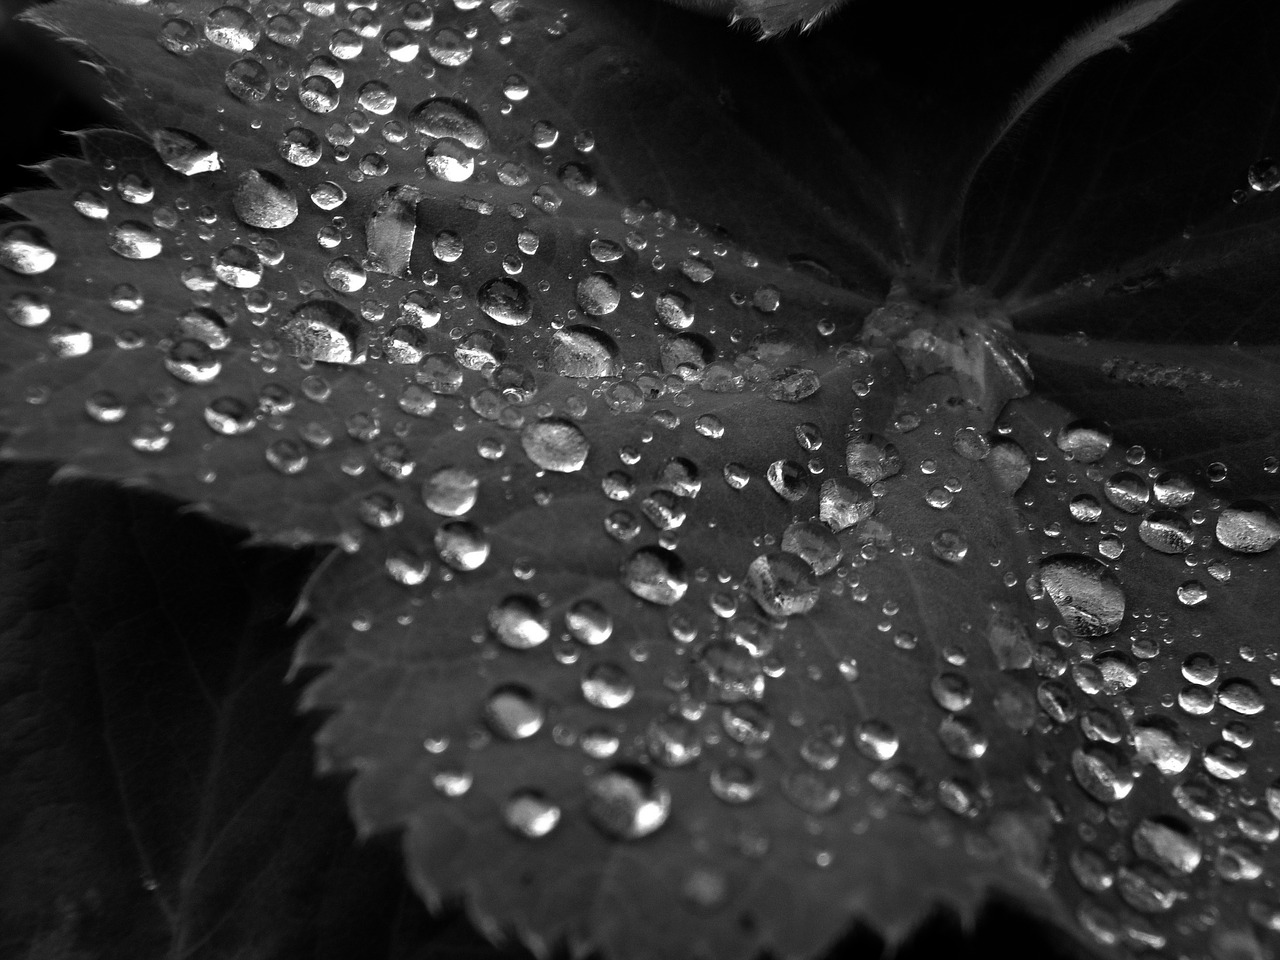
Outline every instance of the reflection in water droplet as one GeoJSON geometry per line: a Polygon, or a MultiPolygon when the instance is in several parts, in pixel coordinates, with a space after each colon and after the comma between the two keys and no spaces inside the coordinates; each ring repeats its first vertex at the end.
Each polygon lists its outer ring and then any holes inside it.
{"type": "Polygon", "coordinates": [[[626,840],[635,840],[652,834],[667,821],[671,807],[671,794],[652,772],[635,764],[621,764],[588,781],[587,814],[594,824],[610,837],[626,840]]]}
{"type": "Polygon", "coordinates": [[[207,38],[218,46],[231,51],[241,53],[250,51],[259,43],[262,31],[253,14],[242,8],[234,6],[223,6],[212,11],[206,18],[204,29],[207,38]]]}

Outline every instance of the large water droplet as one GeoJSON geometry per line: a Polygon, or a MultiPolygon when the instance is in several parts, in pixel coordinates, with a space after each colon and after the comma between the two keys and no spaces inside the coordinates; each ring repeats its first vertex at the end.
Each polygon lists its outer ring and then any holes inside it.
{"type": "Polygon", "coordinates": [[[516,326],[526,324],[532,318],[532,302],[527,289],[519,282],[513,279],[499,277],[486,282],[479,290],[477,296],[478,307],[490,318],[505,325],[516,326]]]}
{"type": "Polygon", "coordinates": [[[576,472],[584,466],[589,452],[589,444],[586,437],[578,426],[569,420],[557,417],[548,417],[526,425],[521,434],[521,444],[526,454],[533,463],[546,470],[564,473],[576,472]]]}
{"type": "Polygon", "coordinates": [[[365,338],[362,324],[353,312],[333,301],[322,299],[315,299],[304,303],[295,308],[290,318],[281,328],[281,332],[291,344],[297,356],[303,359],[336,364],[357,364],[365,362],[365,338]]]}
{"type": "Polygon", "coordinates": [[[490,550],[489,539],[482,529],[467,521],[458,520],[444,523],[438,528],[434,537],[434,543],[438,554],[445,563],[454,569],[463,572],[474,571],[484,564],[488,557],[490,550]]]}
{"type": "Polygon", "coordinates": [[[619,665],[607,661],[591,665],[584,673],[581,682],[581,688],[584,699],[590,704],[598,708],[611,710],[621,708],[631,701],[635,692],[635,685],[627,671],[619,665]]]}
{"type": "Polygon", "coordinates": [[[1194,872],[1201,862],[1202,854],[1200,842],[1186,825],[1172,817],[1142,819],[1135,827],[1131,837],[1135,853],[1139,856],[1160,866],[1172,873],[1184,875],[1194,872]]]}
{"type": "Polygon", "coordinates": [[[575,602],[565,613],[565,626],[571,637],[578,642],[591,646],[602,644],[610,637],[613,629],[612,620],[607,610],[595,600],[586,599],[575,602]]]}
{"type": "Polygon", "coordinates": [[[1136,756],[1140,762],[1151,764],[1164,776],[1174,776],[1186,769],[1193,755],[1189,738],[1175,720],[1157,715],[1139,720],[1134,726],[1134,740],[1136,756]]]}
{"type": "Polygon", "coordinates": [[[221,170],[221,162],[217,151],[205,141],[199,137],[186,131],[170,128],[162,128],[152,133],[152,142],[162,162],[168,167],[178,173],[189,176],[221,170]]]}
{"type": "Polygon", "coordinates": [[[1169,510],[1157,510],[1145,517],[1139,524],[1139,535],[1143,542],[1153,549],[1165,554],[1179,554],[1187,552],[1194,543],[1194,535],[1188,522],[1176,512],[1169,510]]]}
{"type": "Polygon", "coordinates": [[[504,684],[491,691],[484,706],[484,720],[497,736],[510,740],[521,740],[534,736],[542,728],[545,718],[545,712],[540,702],[529,688],[520,684],[504,684]]]}
{"type": "Polygon", "coordinates": [[[561,808],[539,791],[525,789],[516,791],[508,797],[503,806],[503,818],[508,827],[521,836],[531,839],[546,837],[559,824],[561,817],[561,808]]]}
{"type": "Polygon", "coordinates": [[[871,516],[875,508],[875,500],[869,488],[862,480],[851,478],[831,478],[824,481],[820,489],[819,518],[838,534],[871,516]]]}
{"type": "Polygon", "coordinates": [[[780,552],[758,556],[747,569],[745,589],[767,614],[784,617],[807,613],[817,604],[820,590],[813,578],[813,571],[807,563],[792,554],[780,552]]]}
{"type": "Polygon", "coordinates": [[[1231,504],[1220,513],[1216,526],[1216,538],[1225,547],[1239,553],[1253,554],[1266,552],[1280,542],[1280,519],[1270,507],[1258,501],[1243,500],[1231,504]]]}
{"type": "Polygon", "coordinates": [[[141,260],[154,258],[162,252],[163,245],[160,237],[152,227],[140,221],[126,220],[114,227],[109,234],[108,246],[113,252],[127,259],[141,260]]]}
{"type": "Polygon", "coordinates": [[[188,383],[199,384],[209,383],[217,377],[221,370],[221,364],[209,346],[205,342],[195,339],[181,339],[174,343],[166,355],[164,363],[167,370],[178,379],[188,383]]]}
{"type": "Polygon", "coordinates": [[[506,597],[489,611],[488,622],[491,633],[503,645],[516,650],[529,650],[544,643],[550,637],[550,629],[540,605],[536,599],[527,595],[517,594],[506,597]]]}
{"type": "Polygon", "coordinates": [[[234,6],[223,6],[212,11],[206,19],[204,28],[206,37],[214,44],[230,51],[242,53],[252,50],[260,40],[262,31],[253,14],[242,8],[234,6]]]}
{"type": "Polygon", "coordinates": [[[549,361],[549,368],[562,376],[588,378],[611,377],[618,375],[618,347],[607,334],[595,327],[582,325],[576,325],[556,331],[549,361]]]}
{"type": "Polygon", "coordinates": [[[443,516],[454,517],[462,516],[471,510],[477,500],[479,488],[479,480],[471,471],[460,467],[445,467],[434,472],[423,482],[422,495],[425,505],[434,512],[443,516]]]}
{"type": "Polygon", "coordinates": [[[577,303],[586,314],[596,317],[608,315],[615,311],[621,301],[621,295],[616,281],[608,273],[596,272],[588,275],[578,283],[576,291],[577,303]]]}
{"type": "Polygon", "coordinates": [[[1042,559],[1040,566],[1040,578],[1050,598],[1069,627],[1079,636],[1094,637],[1107,635],[1118,630],[1125,611],[1125,597],[1118,583],[1104,563],[1085,555],[1061,554],[1042,559]]]}
{"type": "Polygon", "coordinates": [[[421,191],[412,186],[396,185],[385,191],[379,198],[373,212],[366,222],[366,239],[370,269],[395,276],[407,276],[417,231],[417,205],[422,197],[421,191]]]}
{"type": "Polygon", "coordinates": [[[587,814],[594,824],[608,835],[617,839],[636,840],[654,833],[667,821],[672,803],[670,793],[653,772],[635,764],[621,764],[588,781],[587,814]]]}
{"type": "Polygon", "coordinates": [[[901,470],[901,460],[896,447],[877,437],[868,435],[850,441],[846,448],[846,468],[849,475],[868,486],[898,474],[901,470]]]}
{"type": "Polygon", "coordinates": [[[621,574],[624,585],[637,597],[657,604],[669,606],[679,601],[687,591],[688,583],[683,562],[675,552],[656,547],[643,547],[633,553],[623,564],[621,574]]]}
{"type": "Polygon", "coordinates": [[[1110,433],[1104,428],[1085,421],[1075,421],[1063,427],[1057,437],[1057,444],[1060,450],[1082,463],[1093,463],[1101,459],[1109,451],[1112,441],[1110,433]]]}
{"type": "Polygon", "coordinates": [[[474,151],[482,149],[488,144],[488,135],[480,116],[469,106],[461,101],[448,98],[435,98],[423,102],[413,109],[409,116],[410,123],[417,133],[433,138],[450,137],[459,141],[474,151]]]}
{"type": "Polygon", "coordinates": [[[1124,799],[1132,789],[1134,782],[1133,772],[1127,760],[1118,748],[1105,743],[1096,743],[1077,748],[1073,753],[1071,761],[1077,784],[1087,793],[1101,803],[1108,804],[1124,799]]]}
{"type": "Polygon", "coordinates": [[[293,223],[298,214],[298,206],[296,198],[283,179],[267,170],[250,170],[240,176],[232,201],[237,216],[248,225],[261,229],[281,229],[293,223]]]}
{"type": "Polygon", "coordinates": [[[53,266],[57,259],[57,255],[45,234],[36,227],[26,224],[17,224],[5,228],[0,235],[0,265],[16,273],[27,275],[33,275],[45,272],[53,266]]]}

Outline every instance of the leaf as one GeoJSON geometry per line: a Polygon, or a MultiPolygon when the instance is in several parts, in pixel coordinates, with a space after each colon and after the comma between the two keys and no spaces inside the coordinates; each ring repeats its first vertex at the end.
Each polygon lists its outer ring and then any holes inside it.
{"type": "Polygon", "coordinates": [[[289,606],[276,587],[304,575],[308,557],[238,547],[243,536],[192,517],[175,518],[169,505],[89,484],[49,484],[47,466],[5,465],[2,474],[3,531],[0,630],[5,718],[0,781],[3,947],[8,956],[333,957],[376,950],[398,909],[408,929],[415,918],[396,903],[398,865],[376,847],[355,848],[337,784],[312,778],[310,740],[315,724],[294,714],[295,690],[282,684],[294,637],[283,625],[289,606]]]}
{"type": "MultiPolygon", "coordinates": [[[[316,738],[323,769],[354,773],[348,800],[360,833],[399,832],[411,881],[431,906],[458,900],[491,938],[512,930],[536,952],[601,950],[613,957],[820,953],[858,917],[897,941],[940,902],[970,922],[983,898],[1002,893],[1116,957],[1148,952],[1267,958],[1275,909],[1265,889],[1275,822],[1260,807],[1277,772],[1267,730],[1222,715],[1256,716],[1265,700],[1275,512],[1162,476],[1174,442],[1139,456],[1074,409],[1034,394],[1021,331],[1113,309],[1051,235],[1006,270],[981,252],[1009,244],[1003,207],[969,215],[985,290],[963,286],[911,253],[928,221],[856,150],[835,212],[815,198],[809,165],[777,162],[790,118],[748,127],[708,96],[686,38],[644,31],[646,7],[499,3],[483,9],[312,10],[273,21],[236,8],[123,9],[76,1],[46,16],[100,43],[136,131],[86,133],[85,160],[49,164],[56,188],[9,200],[30,222],[0,236],[12,326],[6,327],[11,456],[57,456],[78,473],[149,485],[246,526],[258,539],[342,544],[310,581],[300,612],[314,619],[294,668],[324,667],[303,702],[330,715],[316,738]],[[706,228],[665,210],[668,202],[731,229],[706,228]],[[826,254],[783,261],[796,237],[826,254]],[[716,146],[708,161],[685,161],[693,144],[716,146]]],[[[1267,232],[1262,216],[1232,241],[1262,290],[1267,232]]],[[[1109,271],[1165,238],[1140,229],[1089,262],[1109,271]]],[[[1209,233],[1191,241],[1181,268],[1205,276],[1209,233]]],[[[1247,371],[1252,397],[1265,397],[1266,357],[1247,371]]]]}

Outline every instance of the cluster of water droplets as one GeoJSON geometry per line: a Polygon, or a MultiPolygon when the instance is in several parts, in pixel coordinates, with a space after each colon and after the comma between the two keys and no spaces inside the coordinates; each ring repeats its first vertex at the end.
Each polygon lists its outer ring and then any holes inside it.
{"type": "MultiPolygon", "coordinates": [[[[594,172],[595,137],[564,122],[506,63],[520,26],[510,2],[371,6],[307,0],[298,8],[222,6],[201,17],[162,17],[154,38],[166,55],[220,64],[227,99],[213,129],[158,128],[151,161],[102,161],[68,204],[93,251],[47,224],[0,227],[6,314],[54,366],[147,349],[156,359],[148,375],[76,398],[85,417],[128,453],[158,463],[184,455],[212,490],[219,474],[262,464],[337,518],[337,539],[384,570],[389,609],[355,616],[352,628],[430,633],[434,611],[455,630],[447,591],[483,576],[505,586],[468,613],[483,659],[532,665],[486,688],[468,728],[419,731],[436,794],[461,803],[483,779],[474,755],[487,744],[552,743],[580,758],[584,802],[567,809],[561,784],[529,781],[503,786],[502,820],[523,839],[554,838],[579,815],[618,842],[650,837],[679,815],[673,778],[696,775],[722,808],[749,812],[782,797],[806,836],[815,870],[829,868],[841,844],[900,806],[968,828],[1021,798],[999,794],[992,744],[1033,741],[1041,769],[1032,779],[1060,826],[1080,811],[1068,867],[1081,892],[1080,921],[1103,942],[1160,948],[1159,916],[1194,896],[1189,879],[1210,868],[1221,882],[1258,882],[1280,818],[1280,785],[1245,792],[1272,650],[1243,651],[1227,666],[1169,623],[1178,611],[1214,603],[1230,589],[1234,564],[1274,555],[1280,521],[1265,503],[1206,495],[1205,484],[1148,465],[1141,450],[1119,455],[1105,427],[1077,421],[1023,437],[968,391],[991,370],[1017,384],[1026,366],[994,324],[968,323],[968,333],[894,313],[888,348],[831,303],[792,304],[785,274],[708,230],[648,204],[616,205],[594,172]],[[935,582],[980,583],[981,598],[941,597],[963,611],[951,637],[925,636],[914,591],[935,582]],[[503,503],[559,511],[565,543],[513,544],[503,503]],[[103,319],[89,323],[63,295],[63,270],[96,271],[103,319]],[[1135,820],[1121,805],[1145,776],[1169,782],[1170,807],[1135,820]],[[875,664],[896,656],[921,689],[869,689],[875,664]],[[1160,565],[1136,611],[1126,582],[1136,550],[1160,565]],[[956,396],[915,401],[912,378],[925,372],[955,378],[956,396]],[[234,162],[238,137],[271,138],[276,158],[240,168],[234,162]],[[609,558],[562,594],[546,567],[580,565],[579,556],[609,558]],[[1053,516],[1025,539],[993,533],[990,517],[1053,516]],[[572,703],[555,702],[541,683],[548,669],[574,676],[572,703]],[[820,643],[803,626],[826,616],[853,627],[820,643]],[[1176,661],[1181,680],[1146,697],[1163,663],[1176,661]],[[782,424],[787,441],[762,453],[752,436],[782,424]],[[796,697],[796,683],[826,692],[811,705],[796,697]],[[159,290],[154,260],[173,267],[159,290]],[[720,563],[707,560],[721,529],[720,563]]],[[[757,859],[770,849],[770,822],[743,817],[734,850],[757,859]]],[[[687,887],[701,906],[723,902],[725,878],[700,868],[687,887]]],[[[1248,908],[1262,929],[1280,929],[1280,905],[1260,892],[1248,908]]],[[[538,43],[553,43],[573,26],[561,17],[535,24],[538,43]]],[[[55,402],[36,373],[32,404],[55,402]]]]}

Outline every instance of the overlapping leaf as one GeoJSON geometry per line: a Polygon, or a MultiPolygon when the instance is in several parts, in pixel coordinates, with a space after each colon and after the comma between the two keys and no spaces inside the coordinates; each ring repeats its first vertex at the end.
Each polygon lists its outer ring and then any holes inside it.
{"type": "Polygon", "coordinates": [[[108,51],[137,134],[87,133],[86,160],[51,164],[56,188],[10,201],[36,225],[6,232],[8,389],[28,402],[8,410],[13,455],[57,455],[74,471],[153,485],[275,540],[341,542],[305,597],[315,624],[296,663],[328,667],[305,700],[332,713],[318,739],[324,765],[355,772],[350,804],[361,831],[403,830],[409,873],[428,902],[459,898],[494,936],[512,928],[533,947],[605,948],[611,956],[816,954],[860,914],[896,937],[939,901],[967,915],[990,889],[1005,889],[1103,947],[1263,957],[1276,908],[1263,888],[1275,822],[1258,805],[1276,772],[1264,730],[1220,717],[1265,710],[1266,604],[1275,513],[1163,476],[1177,449],[1119,455],[1104,428],[1068,424],[1079,414],[1026,396],[1030,377],[1001,304],[975,293],[900,281],[881,305],[889,276],[911,272],[878,242],[895,208],[852,177],[854,232],[769,163],[760,143],[682,86],[660,47],[638,40],[633,9],[539,3],[274,11],[182,6],[158,13],[74,2],[52,18],[108,51]],[[788,270],[769,257],[801,238],[848,282],[808,261],[788,270]],[[639,191],[731,226],[729,236],[634,199],[639,191]],[[690,181],[669,179],[694,145],[717,147],[690,181]]]}

